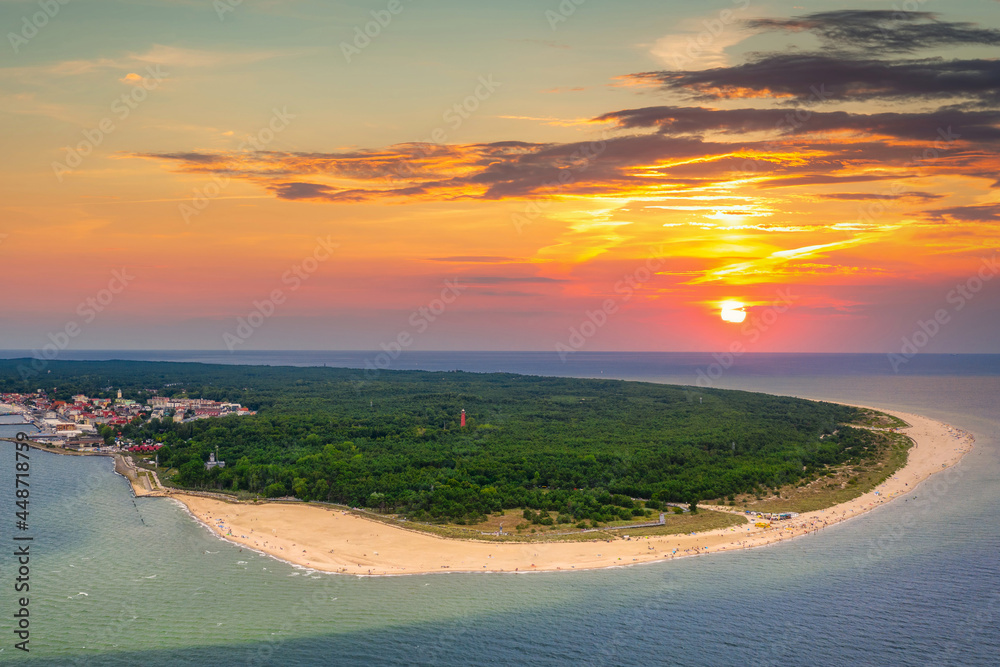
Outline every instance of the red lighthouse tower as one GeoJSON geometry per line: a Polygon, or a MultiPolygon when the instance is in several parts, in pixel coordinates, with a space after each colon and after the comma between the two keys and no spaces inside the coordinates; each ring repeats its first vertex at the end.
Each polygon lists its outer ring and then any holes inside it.
{"type": "Polygon", "coordinates": [[[460,422],[461,427],[465,427],[466,425],[466,414],[464,409],[462,409],[461,416],[461,424],[460,422]]]}

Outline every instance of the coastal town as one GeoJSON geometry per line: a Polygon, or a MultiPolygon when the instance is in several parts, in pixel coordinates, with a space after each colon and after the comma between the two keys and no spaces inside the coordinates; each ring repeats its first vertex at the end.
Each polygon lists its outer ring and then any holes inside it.
{"type": "Polygon", "coordinates": [[[30,394],[0,393],[0,402],[9,413],[0,416],[0,430],[17,430],[21,428],[34,441],[76,451],[115,451],[123,449],[155,448],[156,442],[135,442],[122,437],[121,428],[129,424],[139,424],[152,419],[170,418],[182,422],[233,415],[252,415],[257,413],[237,403],[222,402],[201,398],[184,398],[153,395],[145,403],[124,397],[119,389],[116,398],[92,398],[82,394],[73,395],[69,401],[50,399],[43,390],[30,394]]]}

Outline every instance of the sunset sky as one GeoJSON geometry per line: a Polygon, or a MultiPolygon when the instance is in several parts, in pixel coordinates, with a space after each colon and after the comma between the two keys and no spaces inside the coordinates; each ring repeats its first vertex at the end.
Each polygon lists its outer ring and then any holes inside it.
{"type": "Polygon", "coordinates": [[[0,265],[4,281],[0,349],[39,349],[69,329],[72,349],[376,349],[397,340],[412,350],[723,350],[738,342],[748,351],[898,352],[908,338],[925,352],[1000,352],[1000,3],[992,0],[843,2],[508,0],[504,2],[260,0],[0,1],[0,117],[4,126],[0,265]]]}

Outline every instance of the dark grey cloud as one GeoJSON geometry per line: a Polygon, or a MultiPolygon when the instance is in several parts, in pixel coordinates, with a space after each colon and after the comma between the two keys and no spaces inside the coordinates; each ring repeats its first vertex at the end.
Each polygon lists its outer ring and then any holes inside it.
{"type": "Polygon", "coordinates": [[[923,201],[932,201],[940,199],[945,196],[933,193],[914,191],[908,192],[879,194],[877,193],[840,193],[820,194],[816,195],[819,199],[853,201],[862,201],[892,199],[913,199],[923,201]]]}
{"type": "Polygon", "coordinates": [[[278,198],[293,201],[303,201],[318,200],[330,202],[359,202],[369,200],[378,196],[381,191],[376,189],[357,188],[349,189],[339,189],[320,184],[305,182],[279,182],[266,185],[278,198]]]}
{"type": "Polygon", "coordinates": [[[869,182],[901,179],[899,174],[862,174],[842,176],[823,174],[811,174],[807,175],[774,178],[757,185],[762,188],[795,186],[869,182]]]}
{"type": "Polygon", "coordinates": [[[1000,46],[1000,31],[971,23],[942,21],[934,13],[887,10],[844,10],[821,12],[790,18],[764,18],[745,21],[746,26],[757,31],[806,32],[817,36],[823,49],[813,52],[791,51],[754,53],[741,65],[696,71],[658,71],[635,74],[626,78],[658,85],[667,91],[684,93],[702,99],[767,97],[796,102],[932,99],[953,98],[958,101],[994,104],[1000,102],[1000,61],[993,59],[947,60],[941,57],[901,58],[895,56],[933,49],[967,46],[1000,46]]]}
{"type": "Polygon", "coordinates": [[[941,21],[938,14],[929,12],[886,10],[841,10],[815,13],[787,19],[764,18],[747,21],[747,27],[766,31],[809,32],[817,36],[827,48],[841,49],[850,48],[864,49],[881,52],[912,52],[922,49],[959,45],[1000,45],[1000,31],[981,27],[973,23],[941,21]]]}
{"type": "Polygon", "coordinates": [[[430,261],[441,262],[470,263],[499,263],[515,261],[514,258],[499,256],[451,256],[447,257],[429,258],[430,261]]]}
{"type": "Polygon", "coordinates": [[[540,293],[511,290],[479,290],[475,293],[479,296],[504,297],[537,297],[544,296],[540,293]]]}
{"type": "Polygon", "coordinates": [[[158,159],[194,164],[213,164],[218,162],[223,158],[218,154],[191,152],[177,152],[173,153],[145,153],[137,154],[137,157],[155,158],[158,159]]]}
{"type": "Polygon", "coordinates": [[[966,222],[1000,222],[1000,204],[986,204],[982,205],[973,205],[948,208],[936,209],[927,212],[926,215],[929,219],[940,220],[949,219],[966,222]]]}
{"type": "Polygon", "coordinates": [[[476,285],[495,285],[516,283],[535,284],[544,284],[565,283],[570,281],[561,279],[538,276],[473,276],[460,278],[461,282],[476,285]]]}
{"type": "Polygon", "coordinates": [[[864,134],[931,141],[940,137],[937,130],[950,131],[952,139],[960,138],[969,141],[1000,141],[1000,110],[985,110],[975,111],[952,108],[920,113],[885,113],[871,114],[801,110],[748,108],[734,109],[714,109],[703,107],[657,106],[611,112],[593,119],[602,122],[614,122],[622,129],[657,128],[662,135],[701,135],[710,131],[732,134],[744,134],[748,132],[774,131],[781,135],[789,135],[848,130],[860,132],[864,134]]]}
{"type": "Polygon", "coordinates": [[[632,180],[624,171],[639,164],[650,164],[663,159],[711,155],[727,147],[723,144],[703,141],[697,138],[651,137],[628,137],[614,138],[599,142],[575,142],[542,146],[532,151],[513,155],[507,160],[493,160],[479,173],[468,177],[468,183],[487,187],[483,199],[499,199],[521,196],[526,194],[557,195],[562,192],[586,192],[588,185],[600,188],[609,185],[622,185],[632,180]]]}
{"type": "MultiPolygon", "coordinates": [[[[220,173],[258,183],[282,199],[294,201],[355,202],[408,199],[458,200],[463,199],[495,200],[560,196],[619,195],[652,186],[673,193],[708,185],[722,178],[753,176],[766,177],[757,184],[762,187],[847,183],[903,178],[932,170],[996,180],[997,128],[989,124],[995,113],[955,111],[924,114],[879,114],[872,116],[839,112],[813,114],[806,126],[784,134],[780,131],[751,141],[743,133],[769,127],[779,116],[766,109],[723,110],[659,107],[615,112],[601,118],[619,121],[623,127],[660,127],[660,133],[615,137],[599,142],[521,145],[515,151],[492,144],[454,146],[450,154],[427,159],[405,179],[385,179],[384,157],[372,156],[382,166],[370,170],[358,165],[358,155],[258,152],[244,172],[223,156],[216,161],[181,162],[183,171],[208,174],[220,173]],[[320,182],[321,177],[342,177],[346,170],[354,174],[355,186],[340,188],[320,182]],[[711,140],[690,134],[669,137],[666,132],[700,132],[731,134],[733,139],[711,140]],[[461,156],[459,174],[436,179],[456,170],[455,156],[461,156]],[[857,169],[877,168],[877,173],[852,173],[857,169]]],[[[390,147],[383,152],[401,153],[400,147],[390,147]]]]}
{"type": "Polygon", "coordinates": [[[810,102],[928,99],[952,98],[956,100],[989,103],[1000,103],[1000,60],[981,59],[947,60],[936,58],[901,60],[877,60],[836,53],[792,53],[761,54],[741,65],[697,71],[652,71],[631,75],[632,80],[655,84],[668,91],[684,93],[700,99],[735,99],[764,97],[799,103],[810,102]]]}
{"type": "Polygon", "coordinates": [[[285,182],[271,185],[270,189],[276,193],[279,198],[291,200],[297,200],[321,198],[325,198],[334,195],[337,191],[330,187],[318,184],[303,182],[285,182]]]}

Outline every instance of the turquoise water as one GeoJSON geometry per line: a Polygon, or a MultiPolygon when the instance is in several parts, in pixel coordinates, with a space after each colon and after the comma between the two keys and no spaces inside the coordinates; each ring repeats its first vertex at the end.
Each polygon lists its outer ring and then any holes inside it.
{"type": "MultiPolygon", "coordinates": [[[[960,357],[950,373],[946,356],[920,374],[896,375],[830,355],[797,355],[769,373],[753,359],[729,369],[714,385],[864,403],[920,412],[975,432],[978,446],[961,464],[957,483],[921,486],[908,498],[817,534],[766,548],[628,568],[586,572],[515,575],[448,574],[387,578],[361,578],[311,573],[222,542],[192,520],[180,506],[163,499],[133,499],[125,481],[112,473],[111,459],[67,457],[32,451],[31,655],[13,650],[12,540],[13,446],[0,442],[0,554],[0,662],[112,665],[512,664],[877,665],[995,664],[1000,650],[1000,513],[1000,407],[1000,364],[990,356],[972,372],[960,357]]],[[[650,357],[594,355],[566,373],[689,383],[700,360],[650,357]]],[[[512,354],[506,370],[556,374],[538,360],[512,354]]],[[[429,354],[426,367],[448,362],[429,354]]],[[[503,364],[502,354],[480,364],[503,364]]]]}

